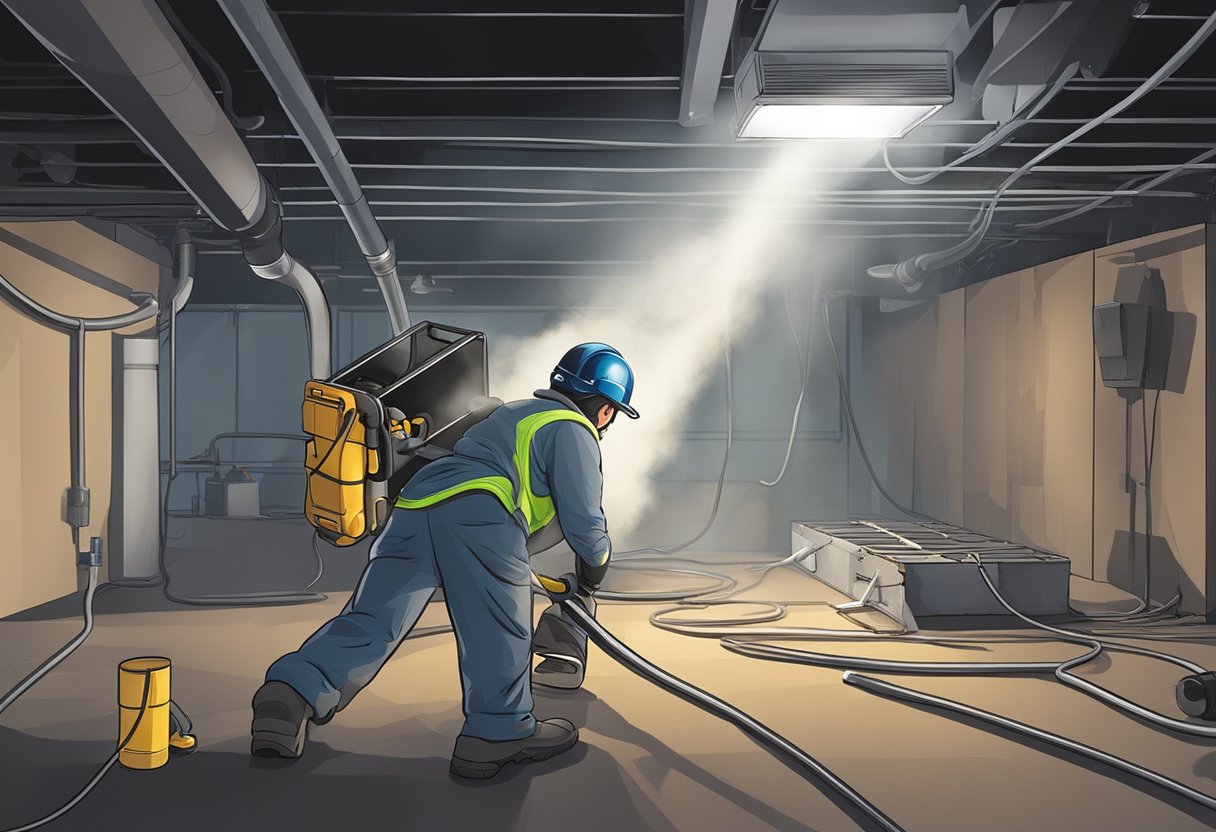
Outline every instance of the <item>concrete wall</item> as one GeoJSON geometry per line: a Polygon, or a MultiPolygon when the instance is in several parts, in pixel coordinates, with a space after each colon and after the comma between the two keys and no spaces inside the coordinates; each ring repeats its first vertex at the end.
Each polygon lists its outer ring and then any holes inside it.
{"type": "MultiPolygon", "coordinates": [[[[69,528],[63,520],[63,494],[70,481],[70,337],[35,322],[0,302],[0,383],[10,405],[0,409],[0,523],[7,544],[0,549],[0,617],[76,591],[77,575],[69,528]]],[[[114,292],[126,287],[156,293],[161,272],[158,265],[73,222],[0,223],[0,273],[33,299],[63,314],[97,317],[130,311],[131,303],[114,292]],[[59,269],[40,260],[39,253],[58,258],[59,269]],[[93,283],[67,272],[64,268],[91,276],[93,283]]],[[[105,539],[111,475],[111,333],[90,333],[86,338],[86,475],[92,498],[91,523],[81,536],[101,535],[105,539]]]]}
{"type": "MultiPolygon", "coordinates": [[[[1160,602],[1181,591],[1187,612],[1208,612],[1213,606],[1216,572],[1208,549],[1211,482],[1207,411],[1212,392],[1207,358],[1208,256],[1205,227],[1192,227],[1122,243],[983,282],[902,311],[881,312],[876,301],[855,302],[852,383],[863,434],[880,476],[896,498],[931,516],[1070,557],[1073,573],[1143,593],[1145,553],[1143,403],[1139,390],[1130,398],[1102,385],[1092,340],[1092,306],[1110,300],[1157,303],[1174,313],[1168,389],[1161,394],[1152,478],[1152,595],[1160,602]]],[[[850,510],[855,513],[894,513],[878,496],[855,453],[850,465],[850,510]]],[[[1156,395],[1148,393],[1150,422],[1156,395]]]]}

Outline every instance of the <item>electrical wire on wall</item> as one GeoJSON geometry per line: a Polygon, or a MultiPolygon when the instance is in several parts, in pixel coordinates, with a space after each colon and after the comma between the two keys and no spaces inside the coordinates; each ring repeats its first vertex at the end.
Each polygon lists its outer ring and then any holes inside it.
{"type": "Polygon", "coordinates": [[[94,626],[93,602],[98,590],[98,581],[102,560],[101,537],[93,538],[87,552],[80,551],[80,532],[88,523],[89,490],[86,484],[85,469],[85,376],[86,332],[109,332],[139,323],[155,315],[160,307],[155,297],[145,293],[132,292],[129,299],[138,306],[133,311],[105,318],[77,318],[54,312],[26,295],[0,274],[0,296],[30,318],[50,328],[67,334],[72,338],[76,361],[71,422],[71,485],[67,492],[74,563],[88,569],[83,602],[83,628],[75,637],[42,663],[0,699],[0,714],[4,711],[52,670],[74,653],[90,635],[94,626]]]}
{"type": "Polygon", "coordinates": [[[811,361],[811,348],[812,326],[814,318],[813,310],[819,298],[818,282],[815,281],[811,299],[811,314],[808,321],[807,338],[805,358],[802,351],[792,313],[792,304],[787,290],[785,297],[785,311],[796,358],[799,364],[800,376],[800,386],[791,421],[791,426],[784,458],[778,474],[773,481],[760,480],[759,484],[765,487],[775,487],[784,479],[793,450],[799,420],[809,380],[811,361]]]}

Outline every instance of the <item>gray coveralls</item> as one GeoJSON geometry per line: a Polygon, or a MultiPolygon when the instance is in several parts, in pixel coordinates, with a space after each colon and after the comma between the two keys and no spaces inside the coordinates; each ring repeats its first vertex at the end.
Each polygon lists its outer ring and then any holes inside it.
{"type": "MultiPolygon", "coordinates": [[[[442,587],[457,641],[466,722],[461,733],[489,740],[511,740],[529,736],[535,731],[530,675],[532,647],[532,589],[527,544],[527,523],[520,510],[510,514],[499,499],[484,491],[470,491],[423,510],[396,508],[372,549],[371,558],[350,601],[339,615],[325,624],[296,651],[283,656],[268,669],[265,680],[286,682],[311,704],[317,723],[326,722],[368,684],[412,629],[437,588],[442,587]]],[[[529,469],[533,494],[552,497],[560,528],[575,554],[595,567],[607,563],[611,549],[601,504],[603,487],[599,443],[586,426],[567,420],[541,426],[533,438],[529,469]]],[[[473,479],[490,476],[507,477],[519,495],[520,478],[514,467],[517,425],[526,417],[546,410],[577,409],[568,398],[549,390],[539,390],[534,399],[504,404],[455,444],[453,455],[427,464],[406,484],[401,497],[415,501],[473,479]]]]}

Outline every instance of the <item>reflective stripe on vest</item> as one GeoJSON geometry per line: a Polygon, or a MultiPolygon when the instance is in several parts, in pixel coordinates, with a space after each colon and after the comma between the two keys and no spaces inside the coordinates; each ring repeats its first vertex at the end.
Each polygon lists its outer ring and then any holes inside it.
{"type": "Polygon", "coordinates": [[[598,441],[599,434],[590,421],[579,412],[563,409],[544,411],[525,417],[516,426],[516,449],[513,459],[520,485],[519,499],[515,498],[510,480],[499,476],[482,477],[464,482],[419,499],[397,498],[395,507],[406,509],[424,509],[464,493],[478,491],[490,493],[500,501],[509,513],[521,511],[528,525],[529,535],[534,533],[552,521],[556,513],[552,497],[535,495],[531,487],[530,465],[532,440],[541,428],[558,421],[573,421],[586,427],[598,441]]]}

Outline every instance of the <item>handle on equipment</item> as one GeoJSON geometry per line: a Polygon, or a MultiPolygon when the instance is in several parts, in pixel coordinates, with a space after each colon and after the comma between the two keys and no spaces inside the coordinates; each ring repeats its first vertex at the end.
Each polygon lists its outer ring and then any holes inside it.
{"type": "Polygon", "coordinates": [[[547,576],[538,573],[534,573],[534,578],[539,585],[546,593],[555,598],[568,596],[573,588],[565,581],[547,576]]]}

